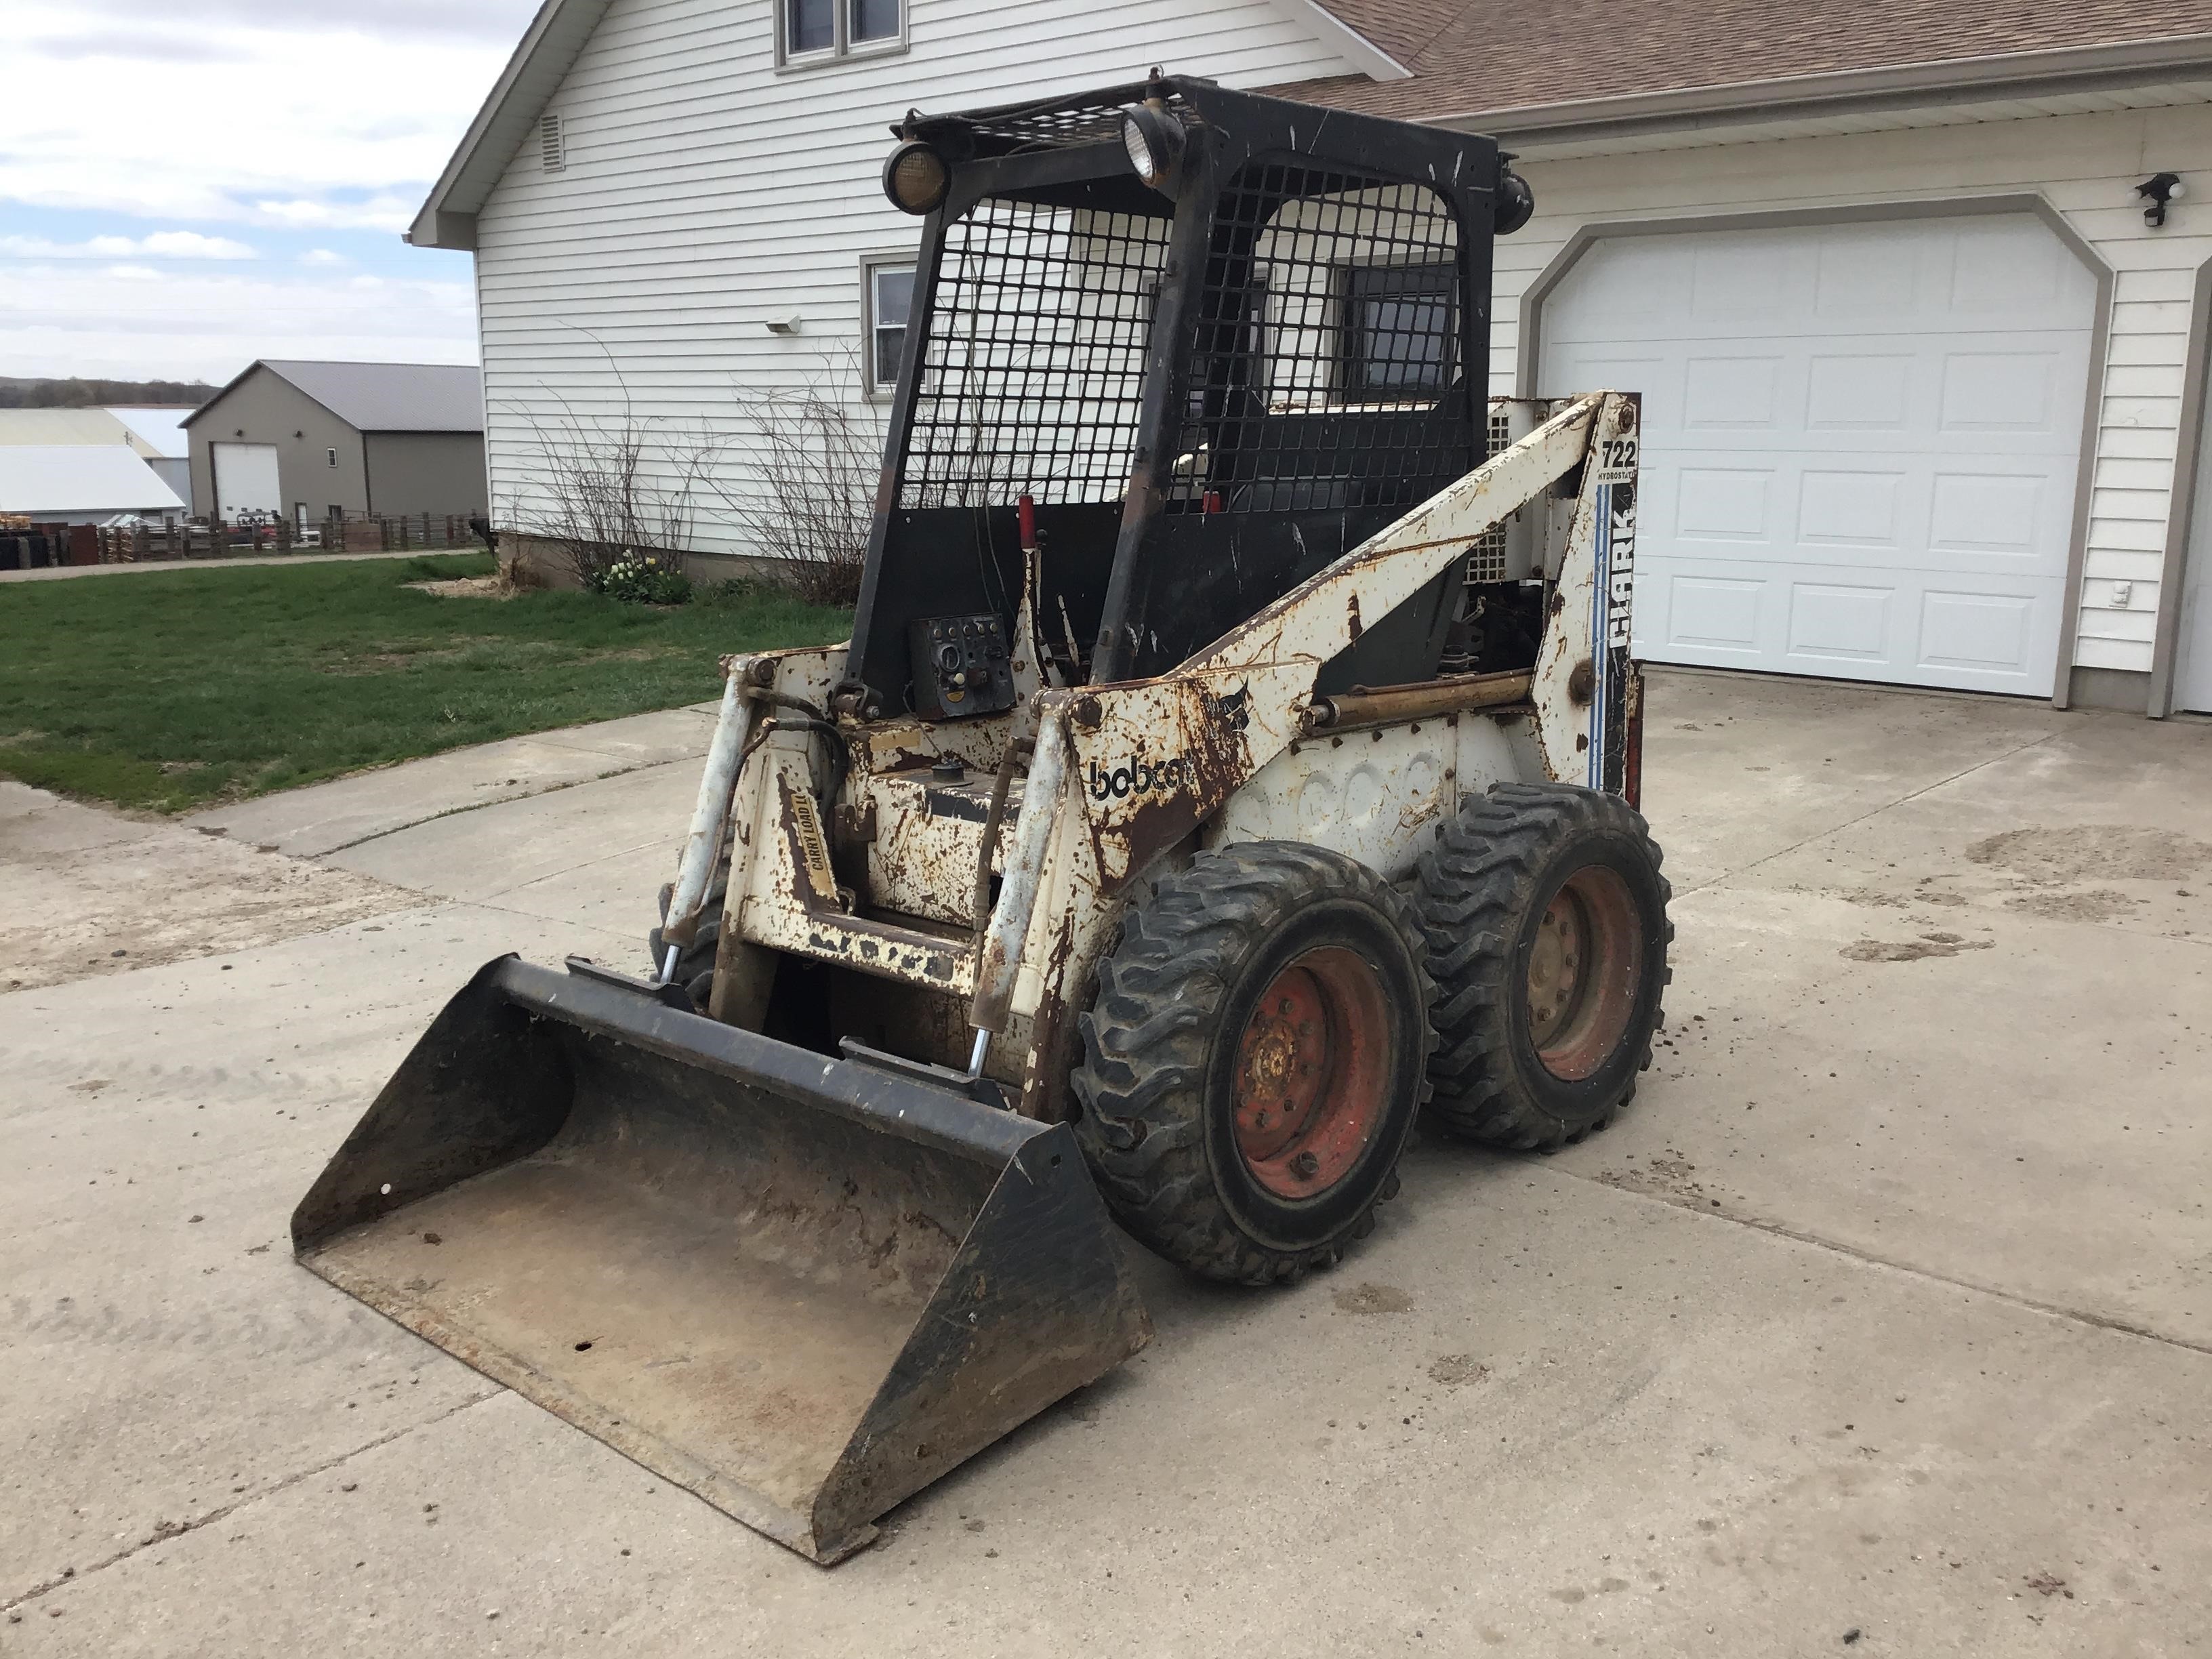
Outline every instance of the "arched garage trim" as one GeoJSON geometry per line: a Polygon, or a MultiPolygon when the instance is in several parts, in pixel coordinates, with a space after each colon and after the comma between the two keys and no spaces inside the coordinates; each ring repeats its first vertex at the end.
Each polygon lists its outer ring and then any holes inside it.
{"type": "MultiPolygon", "coordinates": [[[[2096,444],[2106,375],[2114,272],[2090,243],[2039,192],[2017,192],[1711,214],[1688,213],[1664,217],[1586,222],[1579,227],[1524,291],[1520,302],[1516,374],[1516,396],[1538,396],[1543,302],[1601,239],[1740,229],[1777,228],[1869,222],[2029,213],[2040,219],[2095,280],[2095,293],[2085,397],[2051,703],[2060,709],[2069,706],[2094,484],[2096,444]]],[[[2161,621],[2177,596],[2160,592],[2161,621]]]]}

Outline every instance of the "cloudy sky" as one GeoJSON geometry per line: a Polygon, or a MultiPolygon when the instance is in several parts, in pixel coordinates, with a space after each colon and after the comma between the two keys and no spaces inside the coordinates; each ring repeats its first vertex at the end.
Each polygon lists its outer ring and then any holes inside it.
{"type": "Polygon", "coordinates": [[[0,131],[0,374],[227,379],[257,356],[468,362],[476,357],[469,255],[406,246],[398,238],[528,22],[534,0],[0,0],[0,60],[9,69],[0,131]]]}

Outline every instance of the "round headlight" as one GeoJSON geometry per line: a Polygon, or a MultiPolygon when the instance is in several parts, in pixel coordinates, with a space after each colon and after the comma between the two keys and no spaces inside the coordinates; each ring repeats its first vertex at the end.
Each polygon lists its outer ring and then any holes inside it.
{"type": "Polygon", "coordinates": [[[927,215],[941,205],[949,192],[950,169],[943,155],[928,143],[915,139],[900,143],[887,159],[883,173],[884,191],[892,204],[908,214],[927,215]]]}
{"type": "Polygon", "coordinates": [[[1124,144],[1133,167],[1146,184],[1158,190],[1166,187],[1184,147],[1186,135],[1181,122],[1167,112],[1147,104],[1125,106],[1121,112],[1121,130],[1124,144]]]}

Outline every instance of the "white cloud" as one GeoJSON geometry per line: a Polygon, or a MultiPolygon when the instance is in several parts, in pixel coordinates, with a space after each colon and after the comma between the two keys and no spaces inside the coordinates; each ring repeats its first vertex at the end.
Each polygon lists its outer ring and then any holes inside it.
{"type": "Polygon", "coordinates": [[[367,283],[344,275],[260,275],[207,268],[155,271],[149,267],[90,268],[57,264],[0,266],[0,374],[76,374],[121,378],[199,378],[221,385],[258,356],[286,356],[378,361],[467,362],[477,358],[473,295],[468,283],[386,279],[367,283]]]}
{"type": "Polygon", "coordinates": [[[265,222],[298,228],[380,228],[397,232],[409,226],[420,204],[416,198],[383,192],[366,201],[319,201],[309,199],[261,200],[252,203],[254,215],[265,222]]]}
{"type": "Polygon", "coordinates": [[[161,53],[122,51],[127,33],[161,34],[177,9],[147,0],[9,0],[0,6],[0,60],[10,67],[6,131],[0,134],[0,198],[48,208],[117,211],[153,219],[398,229],[410,217],[496,76],[528,17],[521,0],[453,5],[447,0],[382,0],[374,8],[339,1],[229,0],[192,9],[191,86],[229,88],[210,100],[180,97],[177,68],[161,53]],[[88,9],[131,27],[86,33],[88,9]],[[404,90],[398,109],[386,94],[404,90]]]}
{"type": "Polygon", "coordinates": [[[305,266],[320,268],[344,267],[351,263],[346,256],[328,248],[317,247],[307,250],[299,256],[299,263],[305,266]]]}
{"type": "Polygon", "coordinates": [[[187,231],[155,232],[139,239],[118,235],[99,235],[77,243],[60,243],[43,237],[15,235],[0,236],[0,256],[28,258],[115,258],[137,257],[178,259],[249,260],[260,257],[255,249],[236,240],[187,231]]]}

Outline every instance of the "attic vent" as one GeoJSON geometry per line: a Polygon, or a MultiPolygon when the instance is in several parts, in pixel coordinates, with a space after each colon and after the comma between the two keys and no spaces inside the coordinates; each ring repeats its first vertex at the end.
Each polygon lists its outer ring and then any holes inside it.
{"type": "Polygon", "coordinates": [[[550,174],[565,171],[565,149],[561,115],[549,112],[542,115],[539,121],[539,138],[543,170],[550,174]]]}

